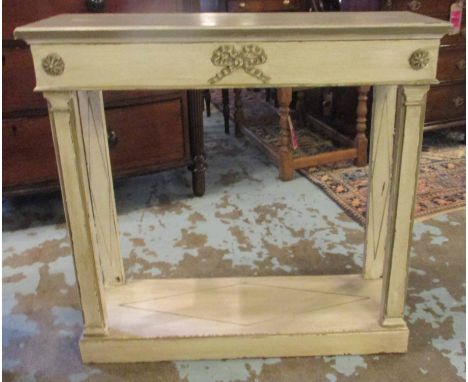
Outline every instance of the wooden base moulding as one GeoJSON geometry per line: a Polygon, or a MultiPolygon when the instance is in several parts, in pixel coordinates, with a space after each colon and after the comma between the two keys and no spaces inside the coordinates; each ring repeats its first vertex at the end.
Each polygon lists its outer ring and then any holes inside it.
{"type": "Polygon", "coordinates": [[[343,354],[399,353],[407,351],[409,332],[406,325],[394,327],[382,327],[379,322],[381,290],[381,280],[364,280],[361,275],[340,275],[336,276],[286,276],[235,278],[138,280],[129,282],[125,285],[106,288],[105,294],[107,303],[108,336],[83,336],[80,345],[83,362],[137,362],[171,360],[219,359],[228,358],[304,356],[343,354]]]}

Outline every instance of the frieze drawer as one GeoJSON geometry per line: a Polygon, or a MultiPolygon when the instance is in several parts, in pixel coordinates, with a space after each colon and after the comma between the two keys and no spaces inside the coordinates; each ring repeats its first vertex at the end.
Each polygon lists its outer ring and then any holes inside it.
{"type": "Polygon", "coordinates": [[[226,87],[245,86],[249,87],[264,86],[274,83],[281,87],[314,86],[325,83],[354,86],[358,77],[367,83],[386,83],[390,82],[411,83],[432,79],[436,74],[439,39],[401,41],[396,40],[378,41],[351,41],[261,42],[223,44],[211,43],[186,44],[182,52],[178,43],[153,44],[149,45],[132,43],[115,45],[84,45],[79,52],[72,46],[39,44],[32,46],[38,90],[47,91],[59,88],[90,89],[99,88],[108,90],[134,88],[167,89],[170,84],[178,83],[177,88],[203,89],[209,86],[226,87]],[[226,50],[243,59],[232,62],[232,56],[222,54],[226,50]],[[343,71],[342,62],[353,60],[354,64],[343,71]],[[312,74],[324,67],[328,68],[320,78],[312,74]],[[63,71],[57,75],[53,64],[60,71],[62,66],[61,61],[51,55],[58,55],[63,62],[63,71]],[[292,55],[301,56],[302,60],[289,60],[292,55]],[[158,70],[148,63],[158,61],[158,70]],[[192,75],[195,67],[197,76],[192,75]]]}

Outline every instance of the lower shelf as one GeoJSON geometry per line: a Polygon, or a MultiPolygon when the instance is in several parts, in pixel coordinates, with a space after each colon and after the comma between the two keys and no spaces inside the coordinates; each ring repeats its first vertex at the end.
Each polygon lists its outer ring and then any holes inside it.
{"type": "Polygon", "coordinates": [[[398,353],[407,351],[408,331],[406,326],[386,328],[379,324],[381,280],[363,280],[360,275],[336,275],[332,276],[283,276],[239,278],[141,280],[129,282],[125,285],[106,289],[109,333],[106,337],[83,337],[80,343],[83,362],[140,362],[166,360],[210,359],[256,357],[278,357],[346,354],[398,353]]]}

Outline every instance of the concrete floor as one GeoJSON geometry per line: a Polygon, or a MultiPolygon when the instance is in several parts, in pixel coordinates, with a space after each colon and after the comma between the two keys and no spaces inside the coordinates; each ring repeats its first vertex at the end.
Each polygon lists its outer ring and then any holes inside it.
{"type": "MultiPolygon", "coordinates": [[[[5,381],[179,381],[194,382],[241,381],[462,381],[465,377],[465,210],[448,213],[415,223],[406,316],[411,332],[409,354],[389,355],[259,359],[110,365],[81,365],[78,347],[82,322],[70,248],[64,225],[60,197],[57,193],[17,199],[5,199],[3,205],[3,374],[5,381]]],[[[262,153],[244,141],[223,135],[221,114],[215,113],[206,122],[206,144],[209,164],[206,195],[202,198],[192,198],[189,173],[182,169],[121,181],[116,187],[122,250],[128,278],[167,277],[196,277],[344,273],[358,273],[362,267],[363,228],[346,216],[338,206],[313,184],[299,176],[289,184],[277,180],[277,171],[262,153]]]]}

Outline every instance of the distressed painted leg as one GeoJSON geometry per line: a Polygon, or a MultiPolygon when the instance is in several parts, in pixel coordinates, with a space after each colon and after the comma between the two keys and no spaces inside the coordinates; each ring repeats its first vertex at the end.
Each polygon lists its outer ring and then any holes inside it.
{"type": "Polygon", "coordinates": [[[387,242],[385,246],[385,258],[382,293],[381,322],[382,326],[397,326],[404,325],[403,317],[406,294],[414,210],[414,206],[417,184],[425,111],[426,94],[429,88],[426,84],[418,86],[402,86],[398,89],[396,122],[391,183],[390,188],[390,203],[387,232],[387,242]]]}
{"type": "Polygon", "coordinates": [[[229,119],[230,121],[230,115],[229,94],[229,90],[227,89],[222,89],[222,95],[223,111],[225,134],[229,134],[230,132],[229,119]]]}
{"type": "MultiPolygon", "coordinates": [[[[103,294],[103,274],[99,258],[99,251],[103,248],[100,244],[98,231],[111,232],[116,228],[109,224],[109,219],[100,215],[101,210],[96,209],[96,197],[98,192],[107,193],[112,184],[102,181],[103,189],[98,189],[96,194],[92,191],[96,181],[95,175],[103,172],[100,164],[95,166],[91,159],[104,158],[108,161],[107,153],[96,153],[90,158],[90,152],[103,146],[94,142],[96,136],[102,136],[103,132],[93,133],[93,130],[104,129],[101,123],[88,123],[87,118],[94,113],[94,107],[82,103],[87,99],[86,93],[79,94],[75,92],[47,92],[43,94],[48,102],[53,137],[56,154],[64,207],[75,265],[77,281],[80,294],[84,325],[84,336],[90,336],[103,335],[107,334],[106,309],[103,294]],[[87,109],[81,113],[80,107],[87,109]]],[[[92,92],[90,103],[96,100],[97,95],[92,92]]],[[[109,195],[108,200],[113,202],[113,195],[109,195]]]]}
{"type": "Polygon", "coordinates": [[[356,136],[354,141],[357,153],[355,164],[360,167],[367,165],[367,153],[368,141],[365,133],[366,133],[367,112],[368,110],[367,103],[370,86],[360,86],[358,89],[358,103],[357,108],[356,131],[356,136]]]}
{"type": "Polygon", "coordinates": [[[395,118],[397,86],[374,86],[372,121],[370,143],[369,178],[365,249],[364,278],[369,279],[377,279],[383,276],[384,248],[386,240],[390,191],[390,183],[393,149],[393,138],[395,126],[395,118]]]}
{"type": "Polygon", "coordinates": [[[204,148],[203,123],[203,116],[201,111],[203,108],[203,98],[201,92],[196,90],[188,91],[188,103],[189,115],[191,152],[192,156],[192,164],[188,167],[192,173],[192,188],[195,196],[203,196],[205,192],[205,180],[206,164],[204,148]]]}
{"type": "Polygon", "coordinates": [[[90,184],[90,194],[95,222],[99,258],[101,263],[105,285],[117,285],[125,283],[125,274],[120,249],[118,223],[115,204],[111,165],[109,155],[108,141],[102,92],[98,91],[81,91],[77,93],[79,109],[79,115],[82,130],[87,170],[90,184]]]}
{"type": "Polygon", "coordinates": [[[243,114],[242,96],[241,89],[234,89],[235,103],[234,122],[235,120],[235,136],[237,137],[241,137],[243,136],[242,125],[244,117],[243,114]]]}
{"type": "Polygon", "coordinates": [[[282,181],[288,181],[294,179],[294,170],[292,161],[291,138],[289,127],[289,108],[292,98],[292,88],[279,88],[277,91],[277,97],[279,105],[279,110],[280,118],[279,122],[280,126],[280,137],[279,160],[279,176],[282,181]]]}

